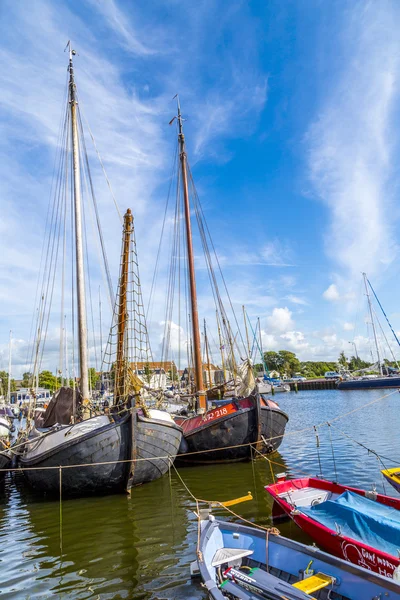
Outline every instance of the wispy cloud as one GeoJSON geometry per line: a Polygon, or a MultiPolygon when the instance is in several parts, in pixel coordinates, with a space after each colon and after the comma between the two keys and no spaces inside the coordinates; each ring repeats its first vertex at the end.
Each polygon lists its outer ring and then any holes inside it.
{"type": "Polygon", "coordinates": [[[136,55],[145,56],[156,54],[161,50],[149,47],[143,40],[136,30],[131,25],[126,15],[119,8],[114,0],[107,0],[107,3],[100,0],[88,0],[89,4],[95,8],[103,17],[108,26],[115,32],[117,42],[130,52],[136,55]]]}
{"type": "Polygon", "coordinates": [[[305,299],[301,297],[294,295],[289,295],[283,298],[294,304],[306,306],[310,305],[309,304],[309,302],[305,299]]]}
{"type": "Polygon", "coordinates": [[[374,3],[357,2],[342,14],[343,24],[337,41],[342,61],[329,86],[325,85],[327,96],[314,123],[309,129],[306,140],[309,148],[309,174],[317,196],[330,210],[331,222],[326,237],[326,248],[329,255],[343,270],[346,276],[357,279],[362,269],[374,274],[392,262],[398,250],[393,233],[393,218],[398,216],[393,207],[393,177],[398,165],[394,161],[393,150],[398,141],[395,110],[398,94],[398,82],[400,74],[400,41],[398,35],[400,23],[400,8],[397,2],[374,3]]]}

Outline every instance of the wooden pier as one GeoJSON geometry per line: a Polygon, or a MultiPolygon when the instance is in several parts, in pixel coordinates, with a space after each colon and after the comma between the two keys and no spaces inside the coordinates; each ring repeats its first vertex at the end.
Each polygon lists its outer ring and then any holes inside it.
{"type": "Polygon", "coordinates": [[[290,385],[291,391],[296,391],[296,387],[298,392],[305,390],[315,390],[336,389],[337,385],[336,380],[331,380],[323,378],[315,379],[305,381],[291,382],[285,382],[285,384],[290,385]]]}

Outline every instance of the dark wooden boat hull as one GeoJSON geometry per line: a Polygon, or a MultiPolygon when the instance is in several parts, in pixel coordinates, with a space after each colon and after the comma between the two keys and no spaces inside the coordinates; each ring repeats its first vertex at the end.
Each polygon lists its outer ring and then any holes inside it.
{"type": "Polygon", "coordinates": [[[257,431],[257,426],[253,408],[247,408],[206,424],[206,426],[184,435],[183,442],[176,460],[177,465],[221,463],[248,460],[250,456],[250,443],[254,441],[257,431]]]}
{"type": "Polygon", "coordinates": [[[97,429],[78,439],[73,439],[55,447],[53,450],[30,459],[24,456],[20,458],[20,467],[24,468],[24,475],[33,488],[48,494],[60,494],[60,470],[56,468],[47,468],[62,466],[62,494],[68,496],[75,496],[98,495],[123,492],[126,486],[129,469],[129,462],[118,462],[130,459],[130,419],[129,415],[119,422],[97,429]],[[68,465],[79,465],[75,467],[68,468],[68,465]]]}
{"type": "Polygon", "coordinates": [[[177,454],[181,443],[182,435],[182,430],[178,425],[155,419],[148,419],[138,413],[135,428],[135,458],[144,460],[139,460],[135,463],[131,485],[138,485],[156,480],[165,474],[174,460],[177,454]]]}
{"type": "Polygon", "coordinates": [[[183,441],[176,461],[178,465],[223,463],[249,460],[252,456],[251,443],[260,451],[267,454],[276,450],[281,445],[288,417],[275,402],[253,395],[246,398],[220,404],[218,408],[208,411],[202,416],[196,416],[189,419],[176,418],[177,422],[182,425],[184,433],[183,441]]]}
{"type": "MultiPolygon", "coordinates": [[[[10,456],[10,455],[5,452],[1,452],[0,455],[0,469],[7,469],[11,468],[11,464],[12,460],[10,456]]],[[[2,481],[3,480],[5,476],[7,471],[3,470],[1,471],[0,472],[0,481],[2,481]]]]}
{"type": "Polygon", "coordinates": [[[261,433],[263,444],[260,450],[263,454],[269,454],[276,451],[281,445],[285,431],[289,418],[287,414],[279,408],[277,404],[271,400],[263,399],[261,405],[261,433]]]}

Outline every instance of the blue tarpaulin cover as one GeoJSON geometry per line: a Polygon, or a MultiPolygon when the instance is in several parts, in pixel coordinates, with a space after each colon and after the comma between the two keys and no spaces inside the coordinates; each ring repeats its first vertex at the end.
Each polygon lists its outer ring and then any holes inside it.
{"type": "Polygon", "coordinates": [[[397,558],[400,547],[400,511],[364,497],[349,491],[347,491],[334,500],[329,500],[310,507],[301,507],[301,512],[335,532],[339,525],[342,535],[354,539],[397,558]]]}

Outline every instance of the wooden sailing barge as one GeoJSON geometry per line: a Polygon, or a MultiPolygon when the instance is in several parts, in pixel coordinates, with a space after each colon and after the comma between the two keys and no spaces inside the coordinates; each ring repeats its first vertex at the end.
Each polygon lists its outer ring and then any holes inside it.
{"type": "Polygon", "coordinates": [[[184,464],[191,464],[239,461],[249,459],[252,454],[251,445],[257,446],[258,451],[269,452],[276,450],[281,443],[288,417],[276,404],[262,398],[255,388],[248,396],[228,399],[216,408],[209,409],[204,385],[197,300],[195,267],[191,224],[187,159],[182,117],[178,98],[178,111],[177,115],[179,155],[183,199],[188,273],[192,330],[192,341],[194,364],[196,395],[199,413],[188,418],[176,417],[175,421],[182,427],[184,437],[177,462],[184,464]]]}
{"type": "MultiPolygon", "coordinates": [[[[130,326],[131,318],[127,305],[127,294],[129,290],[129,251],[134,243],[133,219],[130,210],[125,214],[121,268],[117,302],[114,310],[117,332],[117,356],[114,368],[114,389],[113,406],[109,414],[99,414],[99,409],[90,399],[89,391],[84,261],[82,227],[81,189],[78,109],[72,57],[74,53],[69,45],[69,113],[70,132],[67,141],[66,157],[68,153],[68,141],[71,140],[72,151],[73,189],[77,303],[78,313],[78,337],[80,380],[80,390],[63,387],[55,394],[41,420],[37,420],[30,430],[28,439],[19,458],[19,463],[32,486],[42,492],[76,496],[122,492],[133,485],[154,480],[165,473],[178,450],[182,434],[180,427],[164,411],[158,411],[154,418],[139,402],[141,383],[126,377],[127,358],[126,353],[127,341],[135,328],[130,326]]],[[[131,281],[138,282],[138,272],[131,281]]]]}

